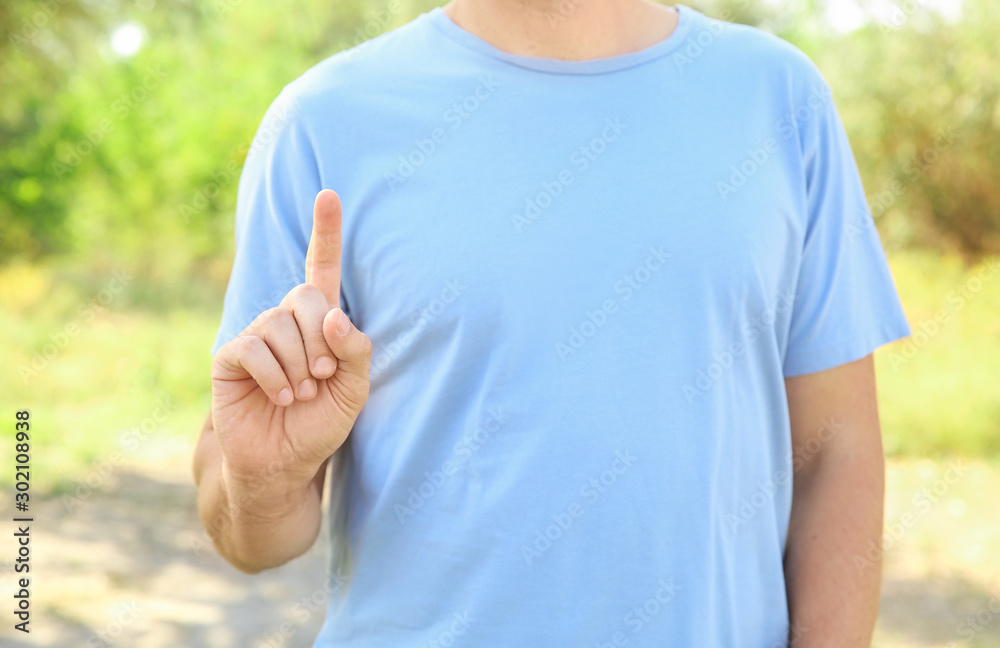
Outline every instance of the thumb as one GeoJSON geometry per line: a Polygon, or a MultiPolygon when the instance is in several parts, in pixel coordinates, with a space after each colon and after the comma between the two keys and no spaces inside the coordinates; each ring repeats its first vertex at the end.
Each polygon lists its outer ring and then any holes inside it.
{"type": "Polygon", "coordinates": [[[345,372],[366,389],[369,378],[370,364],[373,350],[371,341],[366,335],[356,328],[343,311],[339,308],[334,308],[328,312],[323,321],[323,332],[327,343],[337,359],[337,375],[344,377],[345,372]]]}

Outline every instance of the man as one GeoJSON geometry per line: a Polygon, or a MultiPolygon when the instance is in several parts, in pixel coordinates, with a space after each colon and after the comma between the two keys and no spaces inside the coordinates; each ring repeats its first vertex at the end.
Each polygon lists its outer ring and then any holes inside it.
{"type": "Polygon", "coordinates": [[[871,640],[881,575],[867,554],[881,534],[883,469],[871,351],[908,333],[846,138],[822,76],[799,51],[766,33],[639,0],[593,0],[571,3],[456,0],[360,47],[328,59],[285,88],[265,117],[241,178],[237,210],[237,253],[212,367],[213,405],[194,458],[201,516],[222,555],[247,573],[274,567],[306,552],[317,536],[329,463],[332,536],[329,610],[316,646],[519,646],[862,647],[871,640]]]}

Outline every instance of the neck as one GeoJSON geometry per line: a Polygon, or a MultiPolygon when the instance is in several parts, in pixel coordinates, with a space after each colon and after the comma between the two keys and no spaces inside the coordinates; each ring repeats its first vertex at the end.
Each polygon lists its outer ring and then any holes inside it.
{"type": "Polygon", "coordinates": [[[566,60],[587,60],[628,54],[648,48],[665,39],[672,33],[677,23],[677,11],[646,0],[454,0],[443,9],[447,16],[460,27],[506,52],[519,55],[566,60]]]}

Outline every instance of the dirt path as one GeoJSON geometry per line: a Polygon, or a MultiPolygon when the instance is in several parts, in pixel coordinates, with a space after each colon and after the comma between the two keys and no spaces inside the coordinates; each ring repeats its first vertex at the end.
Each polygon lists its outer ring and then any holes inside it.
{"type": "MultiPolygon", "coordinates": [[[[242,575],[205,547],[186,464],[119,471],[111,489],[81,501],[71,514],[60,497],[35,502],[32,552],[33,613],[30,638],[5,626],[0,631],[0,644],[8,648],[127,646],[133,648],[310,648],[325,614],[323,537],[307,555],[280,569],[255,576],[242,575]]],[[[997,529],[1000,510],[995,494],[1000,491],[1000,472],[984,468],[953,487],[919,518],[886,554],[886,579],[881,620],[875,646],[886,648],[1000,648],[1000,572],[997,529]]],[[[887,523],[897,519],[912,507],[911,494],[923,486],[932,486],[945,469],[941,464],[891,465],[887,523]]],[[[8,562],[0,573],[4,593],[11,591],[14,583],[8,562]]],[[[13,555],[6,538],[4,556],[13,555]]]]}
{"type": "MultiPolygon", "coordinates": [[[[126,646],[132,648],[309,648],[319,629],[325,612],[323,584],[324,562],[322,538],[308,554],[282,568],[254,576],[240,574],[209,548],[196,513],[195,495],[186,466],[174,466],[153,474],[120,470],[112,492],[90,496],[70,514],[63,500],[55,497],[35,504],[32,546],[32,618],[30,639],[5,627],[0,633],[0,644],[9,648],[126,646]]],[[[8,569],[3,572],[4,592],[14,585],[8,569]]]]}

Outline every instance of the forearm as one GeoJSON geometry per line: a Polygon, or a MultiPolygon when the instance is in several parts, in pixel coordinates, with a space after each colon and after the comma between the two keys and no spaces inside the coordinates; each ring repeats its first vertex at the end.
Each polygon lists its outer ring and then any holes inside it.
{"type": "Polygon", "coordinates": [[[785,570],[792,629],[791,634],[795,648],[861,648],[869,646],[878,610],[882,564],[869,558],[870,543],[880,543],[882,530],[884,482],[884,467],[880,447],[878,452],[845,453],[841,456],[820,457],[809,470],[795,476],[793,503],[785,560],[785,570]]]}
{"type": "Polygon", "coordinates": [[[238,479],[225,471],[222,453],[209,420],[199,442],[195,457],[195,479],[198,486],[198,503],[199,515],[218,552],[242,572],[254,573],[280,565],[306,552],[314,543],[319,531],[322,517],[321,502],[325,462],[312,480],[292,483],[286,475],[264,473],[253,479],[238,479]]]}

